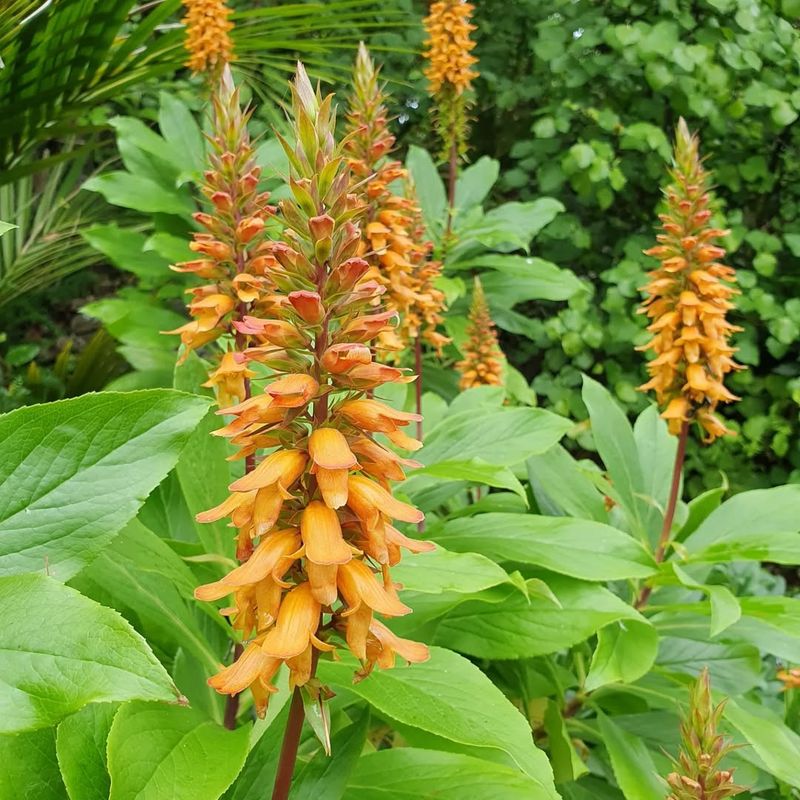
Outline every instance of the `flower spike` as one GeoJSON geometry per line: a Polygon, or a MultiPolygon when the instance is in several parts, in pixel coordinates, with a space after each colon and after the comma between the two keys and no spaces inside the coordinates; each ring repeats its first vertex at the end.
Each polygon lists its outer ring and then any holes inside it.
{"type": "Polygon", "coordinates": [[[732,359],[736,349],[729,344],[730,335],[742,329],[726,321],[727,312],[734,307],[731,298],[739,292],[731,285],[735,282],[735,270],[721,263],[726,251],[715,242],[730,233],[711,226],[710,173],[704,168],[699,153],[699,141],[682,118],[677,125],[671,183],[665,191],[667,211],[660,215],[662,232],[657,236],[658,244],[644,252],[660,261],[660,266],[649,274],[651,281],[642,289],[648,294],[639,311],[650,318],[648,329],[654,336],[642,349],[654,351],[655,357],[647,364],[650,380],[640,387],[641,391],[653,390],[671,432],[677,434],[685,423],[697,422],[704,431],[704,441],[710,442],[719,436],[732,433],[715,414],[718,403],[728,403],[739,399],[723,385],[725,374],[743,368],[732,359]]]}
{"type": "Polygon", "coordinates": [[[481,385],[502,385],[503,362],[504,358],[498,342],[495,326],[491,318],[483,289],[479,279],[476,275],[474,282],[473,298],[467,325],[467,341],[463,350],[464,358],[456,364],[456,368],[461,374],[460,389],[464,390],[481,385]]]}
{"type": "Polygon", "coordinates": [[[186,27],[186,35],[185,46],[188,53],[187,66],[195,73],[215,73],[232,60],[233,48],[229,33],[234,28],[233,24],[228,18],[231,12],[223,0],[182,0],[188,12],[183,20],[186,27]]]}

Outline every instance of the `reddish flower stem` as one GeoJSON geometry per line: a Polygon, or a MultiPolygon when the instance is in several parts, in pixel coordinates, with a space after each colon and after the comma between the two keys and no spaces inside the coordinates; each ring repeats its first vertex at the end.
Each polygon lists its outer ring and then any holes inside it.
{"type": "Polygon", "coordinates": [[[448,211],[445,235],[446,239],[451,232],[455,206],[456,184],[458,169],[458,148],[455,133],[453,133],[448,169],[448,211]]]}
{"type": "MultiPolygon", "coordinates": [[[[690,423],[686,420],[682,425],[679,436],[672,476],[670,492],[661,533],[654,556],[656,563],[661,563],[664,559],[669,541],[678,499],[688,437],[690,423]]],[[[641,609],[646,605],[652,593],[653,587],[649,585],[643,587],[635,603],[635,609],[641,609]]]]}

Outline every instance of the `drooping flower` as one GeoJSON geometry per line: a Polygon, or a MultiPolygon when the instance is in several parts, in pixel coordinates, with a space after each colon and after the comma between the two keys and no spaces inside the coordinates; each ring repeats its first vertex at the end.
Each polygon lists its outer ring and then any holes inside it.
{"type": "Polygon", "coordinates": [[[193,350],[229,334],[236,347],[224,353],[206,385],[216,389],[220,404],[227,405],[245,399],[247,383],[253,376],[242,351],[247,347],[248,335],[237,328],[248,313],[270,307],[273,286],[268,272],[274,257],[265,255],[265,223],[275,212],[275,208],[267,204],[268,194],[258,192],[260,169],[254,161],[254,151],[247,132],[248,112],[242,112],[229,70],[225,72],[213,97],[214,120],[209,159],[211,168],[206,172],[202,192],[210,202],[209,212],[198,212],[193,217],[207,232],[195,233],[190,248],[198,254],[198,259],[173,265],[173,270],[194,275],[209,282],[188,290],[191,297],[188,307],[193,320],[169,333],[179,335],[185,348],[181,361],[193,350]]]}
{"type": "Polygon", "coordinates": [[[470,53],[476,44],[470,39],[470,34],[476,27],[469,22],[475,6],[460,0],[438,0],[432,3],[424,23],[427,34],[425,57],[429,61],[424,71],[429,83],[429,91],[435,100],[437,109],[436,126],[443,143],[442,158],[465,153],[470,101],[466,94],[479,73],[473,68],[478,59],[470,53]]]}
{"type": "MultiPolygon", "coordinates": [[[[401,321],[407,317],[412,306],[419,301],[416,291],[415,267],[426,251],[426,245],[412,238],[410,230],[417,209],[413,201],[391,190],[392,183],[402,186],[408,177],[407,171],[400,162],[389,157],[396,141],[389,128],[384,92],[379,80],[379,72],[362,41],[356,58],[347,115],[347,138],[344,146],[348,156],[354,183],[353,190],[362,196],[365,204],[362,237],[359,254],[371,265],[363,280],[374,280],[384,288],[383,306],[397,312],[401,321]]],[[[383,332],[377,341],[380,349],[399,353],[408,347],[407,329],[402,326],[383,332]]]]}
{"type": "Polygon", "coordinates": [[[394,312],[373,312],[383,286],[364,277],[370,266],[357,254],[361,237],[358,221],[366,209],[353,190],[348,157],[334,139],[335,117],[331,96],[321,99],[300,64],[292,90],[295,143],[282,142],[290,162],[292,198],[280,203],[280,219],[284,227],[280,241],[264,242],[261,247],[272,292],[267,305],[258,300],[256,312],[235,323],[240,334],[248,336],[245,365],[267,365],[272,374],[251,398],[219,411],[233,419],[219,431],[250,457],[260,456],[256,467],[229,485],[231,494],[216,507],[197,516],[203,522],[229,518],[238,533],[238,556],[244,563],[217,582],[197,588],[197,599],[214,600],[231,594],[231,606],[223,610],[244,639],[240,658],[209,681],[218,692],[234,694],[250,686],[258,713],[264,714],[277,668],[286,663],[292,686],[304,686],[312,677],[320,653],[334,650],[338,635],[361,662],[358,676],[393,665],[395,653],[411,662],[427,659],[426,646],[397,638],[376,618],[404,615],[411,610],[399,600],[389,569],[400,560],[400,547],[415,552],[433,549],[431,544],[405,537],[392,522],[420,523],[423,513],[393,497],[390,481],[404,478],[403,467],[417,465],[381,444],[376,435],[385,435],[396,445],[413,449],[420,444],[401,431],[418,416],[399,412],[365,394],[385,383],[409,381],[403,370],[378,364],[368,343],[387,329],[394,312]]]}
{"type": "Polygon", "coordinates": [[[647,365],[651,379],[639,389],[643,391],[653,389],[671,432],[678,433],[686,422],[697,422],[705,432],[704,441],[708,442],[730,432],[715,413],[718,405],[739,399],[724,386],[725,374],[743,368],[732,359],[736,350],[729,341],[732,334],[741,329],[726,321],[727,312],[734,306],[730,299],[739,292],[731,285],[735,280],[735,271],[720,262],[726,251],[716,243],[730,232],[711,226],[710,173],[704,169],[699,153],[699,142],[681,118],[676,129],[672,182],[665,191],[667,211],[660,215],[662,233],[657,235],[658,245],[644,252],[662,262],[658,268],[649,273],[650,281],[643,289],[648,295],[639,311],[650,318],[649,330],[654,336],[641,350],[652,350],[655,356],[647,365]]]}
{"type": "Polygon", "coordinates": [[[498,342],[495,326],[491,318],[483,289],[479,279],[476,275],[474,282],[473,296],[467,326],[467,341],[462,349],[463,359],[455,365],[461,376],[459,386],[463,390],[482,385],[502,385],[503,366],[504,358],[498,342]]]}
{"type": "Polygon", "coordinates": [[[232,60],[233,48],[229,34],[234,26],[228,18],[231,12],[223,0],[182,0],[188,12],[183,20],[186,27],[186,35],[185,46],[188,53],[187,65],[194,73],[209,72],[213,73],[232,60]]]}
{"type": "Polygon", "coordinates": [[[733,783],[733,769],[722,769],[721,762],[735,748],[717,731],[724,709],[724,703],[714,706],[712,700],[708,670],[704,668],[691,691],[688,715],[684,718],[681,728],[681,751],[677,760],[673,759],[674,771],[667,776],[667,783],[671,791],[666,800],[723,800],[737,795],[745,791],[745,787],[733,783]]]}

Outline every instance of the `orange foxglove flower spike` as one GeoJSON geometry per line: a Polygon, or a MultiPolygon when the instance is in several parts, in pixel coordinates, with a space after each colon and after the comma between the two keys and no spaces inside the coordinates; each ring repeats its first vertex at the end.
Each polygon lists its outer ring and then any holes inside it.
{"type": "Polygon", "coordinates": [[[424,23],[427,34],[425,58],[429,61],[424,71],[429,83],[429,91],[438,106],[436,124],[443,141],[443,157],[447,158],[452,148],[462,155],[466,147],[468,102],[465,93],[471,88],[472,82],[480,74],[473,68],[478,59],[470,53],[475,46],[469,34],[477,28],[469,22],[475,6],[461,0],[438,0],[432,3],[424,23]]]}
{"type": "Polygon", "coordinates": [[[720,262],[726,251],[715,242],[730,233],[711,226],[710,173],[704,169],[699,153],[699,143],[682,118],[677,125],[671,183],[665,191],[667,211],[660,215],[662,232],[657,235],[658,244],[644,252],[660,261],[660,266],[649,273],[650,282],[641,289],[648,294],[639,311],[650,319],[648,329],[654,336],[642,349],[652,351],[656,356],[647,364],[650,380],[640,387],[641,391],[654,390],[659,405],[672,433],[677,434],[686,422],[697,422],[704,431],[704,441],[710,442],[719,436],[732,433],[715,414],[718,405],[739,399],[723,385],[725,374],[743,368],[732,359],[736,350],[729,342],[731,335],[741,329],[726,321],[727,312],[734,307],[731,298],[739,292],[730,284],[735,282],[735,271],[720,262]]]}
{"type": "Polygon", "coordinates": [[[495,326],[491,318],[483,289],[479,278],[475,276],[473,296],[467,324],[467,340],[462,350],[464,358],[455,365],[461,376],[459,385],[462,390],[484,385],[502,385],[504,358],[498,342],[495,326]]]}
{"type": "Polygon", "coordinates": [[[210,282],[189,290],[192,299],[188,306],[192,321],[168,333],[180,335],[185,348],[181,361],[192,351],[229,333],[236,337],[237,350],[224,353],[205,386],[216,388],[219,403],[224,406],[246,399],[248,382],[256,374],[249,368],[242,351],[248,346],[249,336],[239,330],[245,315],[266,305],[273,285],[266,272],[267,263],[261,251],[265,243],[264,222],[275,214],[275,208],[267,204],[268,195],[257,191],[260,169],[255,163],[254,153],[247,130],[248,113],[240,110],[238,92],[232,84],[230,72],[226,70],[212,99],[214,110],[213,132],[209,139],[211,150],[202,192],[210,202],[212,211],[195,213],[195,220],[208,232],[196,233],[190,247],[202,258],[174,265],[174,271],[192,273],[210,282]]]}
{"type": "Polygon", "coordinates": [[[232,59],[233,48],[229,34],[234,25],[228,18],[231,12],[223,0],[182,0],[188,12],[183,20],[186,27],[186,35],[185,46],[188,53],[187,66],[196,73],[217,71],[232,59]]]}
{"type": "Polygon", "coordinates": [[[231,496],[197,517],[202,522],[228,517],[238,532],[239,554],[245,562],[222,579],[195,590],[197,599],[212,600],[232,594],[231,608],[225,610],[246,641],[240,660],[209,680],[219,692],[232,694],[249,685],[259,714],[265,712],[277,663],[288,666],[291,686],[301,687],[312,678],[319,654],[336,648],[338,638],[361,660],[359,675],[393,665],[395,653],[411,662],[427,659],[426,646],[397,638],[375,618],[397,616],[411,611],[398,598],[388,570],[400,560],[400,548],[416,552],[432,549],[432,544],[408,538],[392,526],[394,520],[416,523],[424,517],[419,510],[394,498],[390,481],[404,479],[403,467],[415,465],[374,440],[380,433],[402,447],[420,444],[401,431],[418,417],[397,411],[365,395],[385,383],[408,381],[404,371],[377,363],[368,342],[390,329],[393,312],[373,312],[382,287],[364,277],[370,266],[358,254],[362,236],[358,221],[368,209],[353,191],[350,154],[334,140],[335,118],[332,97],[320,98],[300,65],[292,88],[295,141],[283,143],[291,166],[291,198],[280,202],[281,240],[261,243],[256,258],[267,258],[262,274],[270,290],[268,306],[261,295],[235,328],[249,343],[242,361],[249,368],[266,363],[270,374],[254,397],[221,410],[234,419],[218,432],[260,462],[230,486],[231,496]]]}

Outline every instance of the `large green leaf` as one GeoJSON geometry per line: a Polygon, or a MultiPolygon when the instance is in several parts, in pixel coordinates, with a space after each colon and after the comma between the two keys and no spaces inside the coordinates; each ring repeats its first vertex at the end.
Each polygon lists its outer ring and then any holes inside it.
{"type": "MultiPolygon", "coordinates": [[[[52,727],[39,730],[15,734],[0,734],[0,797],[4,800],[13,800],[17,798],[31,798],[31,800],[65,800],[67,794],[56,757],[55,731],[52,727]]],[[[79,795],[69,800],[84,800],[79,795]]]]}
{"type": "Polygon", "coordinates": [[[424,798],[435,798],[439,800],[497,800],[541,800],[554,797],[529,777],[505,765],[492,763],[462,754],[412,748],[392,748],[371,753],[359,759],[342,800],[364,800],[369,797],[378,800],[420,800],[424,798]]]}
{"type": "Polygon", "coordinates": [[[108,767],[111,778],[110,800],[217,800],[233,781],[243,766],[247,754],[250,735],[249,725],[230,732],[191,709],[144,703],[131,703],[122,707],[114,719],[108,739],[108,767]]]}
{"type": "Polygon", "coordinates": [[[0,575],[43,570],[59,580],[67,580],[97,555],[135,514],[147,496],[175,464],[188,437],[209,406],[207,399],[169,390],[156,390],[125,393],[92,394],[44,405],[23,408],[0,417],[0,435],[5,443],[0,460],[0,480],[4,488],[0,504],[0,575]]]}
{"type": "Polygon", "coordinates": [[[605,746],[609,754],[614,774],[626,800],[663,800],[666,792],[665,786],[659,781],[653,760],[645,745],[640,738],[622,729],[607,716],[600,714],[598,718],[600,732],[605,746]]]}
{"type": "Polygon", "coordinates": [[[412,144],[409,148],[406,160],[406,165],[413,179],[418,198],[427,229],[433,235],[438,234],[444,226],[447,203],[445,188],[430,154],[424,149],[412,144]]]}
{"type": "Polygon", "coordinates": [[[666,507],[670,490],[677,446],[677,437],[670,434],[665,421],[660,417],[658,407],[652,403],[637,418],[633,427],[633,432],[643,479],[644,493],[648,508],[645,523],[648,530],[660,531],[663,521],[663,511],[666,507]]]}
{"type": "Polygon", "coordinates": [[[640,543],[611,526],[588,520],[507,513],[488,513],[449,521],[431,530],[431,536],[450,550],[477,552],[497,561],[531,564],[580,579],[600,581],[644,577],[654,574],[656,568],[652,557],[640,543]]]}
{"type": "Polygon", "coordinates": [[[445,739],[470,754],[515,767],[530,777],[538,787],[538,797],[557,800],[550,767],[545,756],[533,744],[528,723],[502,694],[478,668],[462,657],[450,651],[434,647],[429,661],[406,669],[401,667],[372,674],[368,680],[352,685],[352,677],[355,664],[349,657],[339,662],[320,662],[320,676],[323,681],[348,689],[364,698],[382,714],[406,726],[417,728],[445,739]]]}
{"type": "Polygon", "coordinates": [[[171,191],[149,178],[123,171],[113,171],[93,177],[86,181],[83,187],[86,190],[101,193],[110,204],[147,213],[159,213],[176,215],[187,218],[193,213],[195,207],[188,195],[182,190],[171,191]]]}
{"type": "Polygon", "coordinates": [[[110,596],[115,607],[123,614],[130,614],[150,641],[168,652],[178,645],[194,656],[211,675],[219,667],[220,655],[214,652],[197,619],[197,608],[205,612],[226,630],[231,630],[211,605],[197,603],[192,597],[196,581],[190,569],[163,540],[137,520],[132,520],[98,558],[73,580],[77,588],[94,597],[99,589],[100,600],[104,595],[110,596]]]}
{"type": "Polygon", "coordinates": [[[147,237],[138,231],[120,228],[115,224],[111,224],[91,226],[82,232],[83,237],[96,249],[108,257],[112,263],[121,269],[131,272],[146,281],[164,280],[168,275],[168,261],[153,251],[144,251],[147,237]]]}
{"type": "Polygon", "coordinates": [[[478,458],[467,460],[442,461],[415,471],[413,475],[426,475],[437,478],[441,481],[461,481],[510,490],[518,495],[527,503],[527,498],[524,488],[511,470],[507,467],[489,464],[478,458]]]}
{"type": "Polygon", "coordinates": [[[43,574],[0,577],[0,650],[3,654],[3,679],[0,683],[0,732],[24,731],[51,725],[89,703],[132,699],[175,700],[178,694],[167,673],[151,652],[143,638],[116,612],[103,607],[43,574]]]}
{"type": "Polygon", "coordinates": [[[584,687],[586,691],[593,691],[603,685],[619,682],[630,683],[639,679],[651,669],[658,651],[659,636],[652,624],[626,619],[605,626],[598,633],[598,641],[584,687]]]}
{"type": "Polygon", "coordinates": [[[118,708],[118,704],[98,703],[88,706],[62,721],[57,728],[56,737],[56,747],[59,766],[71,800],[108,800],[110,786],[110,779],[107,769],[106,743],[111,725],[118,708]]]}
{"type": "Polygon", "coordinates": [[[425,446],[419,453],[420,460],[427,466],[438,462],[479,458],[490,464],[505,466],[513,466],[535,454],[544,452],[555,444],[573,426],[569,420],[544,410],[536,408],[503,409],[477,415],[472,411],[466,411],[447,417],[426,435],[425,446]]]}
{"type": "Polygon", "coordinates": [[[465,210],[483,202],[499,176],[499,162],[488,156],[483,156],[462,171],[456,182],[455,193],[455,208],[465,210]]]}
{"type": "Polygon", "coordinates": [[[529,599],[517,589],[493,590],[489,597],[466,600],[444,616],[436,627],[434,641],[478,658],[499,659],[514,659],[527,658],[559,651],[583,641],[605,626],[620,621],[632,620],[645,625],[645,619],[629,605],[601,586],[554,575],[546,582],[558,602],[543,594],[531,592],[529,599]]]}

